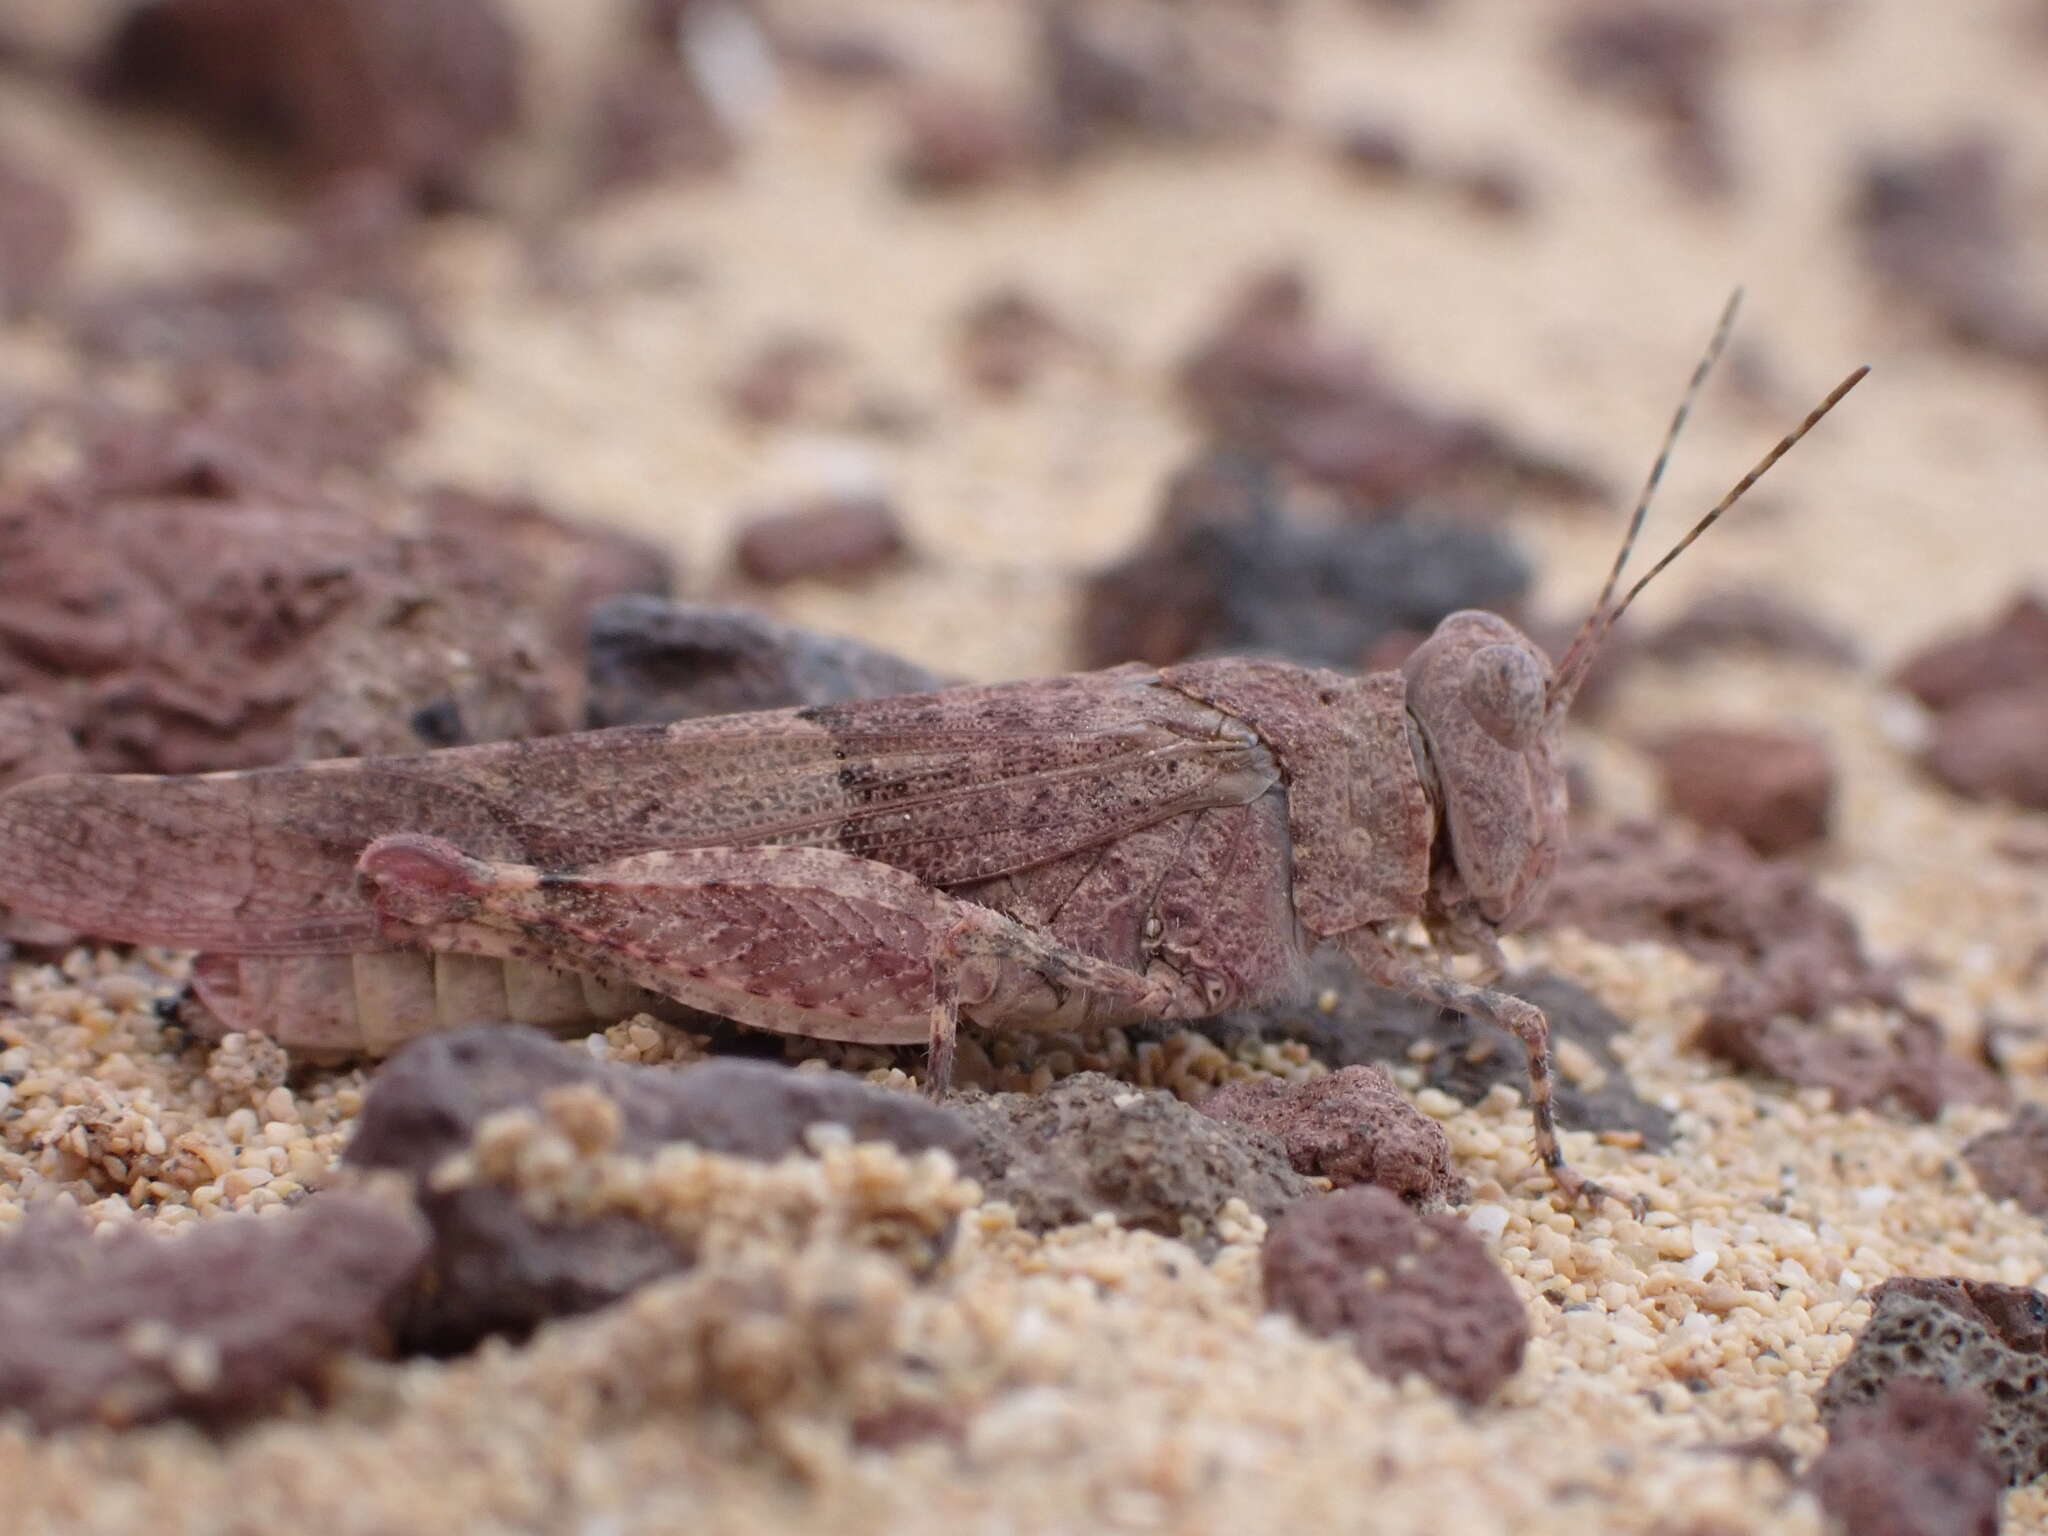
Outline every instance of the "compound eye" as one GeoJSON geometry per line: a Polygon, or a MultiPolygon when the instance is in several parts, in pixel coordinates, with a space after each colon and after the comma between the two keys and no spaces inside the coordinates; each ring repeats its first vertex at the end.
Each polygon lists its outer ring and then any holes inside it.
{"type": "Polygon", "coordinates": [[[1543,727],[1547,681],[1546,670],[1535,654],[1525,647],[1506,643],[1482,646],[1474,651],[1467,662],[1461,692],[1464,706],[1486,734],[1508,749],[1521,752],[1535,743],[1543,727]]]}

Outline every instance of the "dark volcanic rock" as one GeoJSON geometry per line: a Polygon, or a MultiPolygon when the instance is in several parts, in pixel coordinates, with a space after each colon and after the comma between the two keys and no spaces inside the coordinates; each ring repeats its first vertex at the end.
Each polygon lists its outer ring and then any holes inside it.
{"type": "Polygon", "coordinates": [[[164,0],[131,8],[110,42],[99,69],[104,88],[118,99],[171,108],[245,142],[281,152],[302,179],[317,184],[347,173],[373,171],[392,179],[422,205],[434,207],[460,201],[472,192],[473,163],[485,147],[513,126],[519,114],[517,38],[492,0],[311,0],[283,5],[267,0],[164,0]]]}
{"type": "MultiPolygon", "coordinates": [[[[1526,1091],[1526,1064],[1520,1045],[1505,1031],[1371,985],[1342,955],[1327,953],[1315,957],[1306,1002],[1224,1015],[1201,1026],[1224,1043],[1244,1033],[1303,1041],[1317,1058],[1336,1068],[1364,1062],[1398,1067],[1420,1063],[1425,1083],[1469,1104],[1478,1102],[1498,1082],[1526,1091]]],[[[1537,972],[1509,978],[1504,988],[1544,1009],[1556,1039],[1583,1047],[1600,1071],[1599,1081],[1582,1083],[1561,1071],[1555,1085],[1558,1118],[1566,1128],[1638,1133],[1652,1149],[1669,1145],[1671,1114],[1637,1096],[1610,1043],[1626,1024],[1589,994],[1560,977],[1537,972]]]]}
{"type": "Polygon", "coordinates": [[[1977,1136],[1963,1148],[1963,1156],[1984,1191],[1994,1198],[2011,1198],[2033,1214],[2048,1216],[2048,1107],[2031,1103],[2020,1106],[2008,1126],[1977,1136]]]}
{"type": "Polygon", "coordinates": [[[1520,1368],[1529,1324],[1513,1288],[1478,1237],[1453,1215],[1418,1216],[1386,1190],[1362,1186],[1295,1206],[1275,1225],[1263,1248],[1262,1269],[1267,1305],[1289,1314],[1314,1335],[1348,1334],[1361,1359],[1375,1372],[1393,1379],[1418,1372],[1444,1391],[1476,1405],[1520,1368]]]}
{"type": "Polygon", "coordinates": [[[1269,1221],[1312,1189],[1291,1167],[1277,1141],[1259,1132],[1223,1126],[1161,1090],[1142,1090],[1091,1071],[1062,1079],[1041,1095],[999,1094],[961,1106],[978,1139],[977,1167],[988,1197],[1013,1204],[1021,1224],[1034,1232],[1087,1221],[1100,1211],[1112,1212],[1123,1225],[1190,1239],[1200,1251],[1214,1249],[1208,1229],[1223,1205],[1234,1196],[1269,1221]]]}
{"type": "Polygon", "coordinates": [[[1157,665],[1207,653],[1263,653],[1311,663],[1356,669],[1377,644],[1395,635],[1428,633],[1446,614],[1466,607],[1512,610],[1529,586],[1529,564],[1499,532],[1474,524],[1411,519],[1309,523],[1290,512],[1270,465],[1225,452],[1198,462],[1173,478],[1155,529],[1134,553],[1089,577],[1083,596],[1081,650],[1089,667],[1139,659],[1157,665]]]}
{"type": "Polygon", "coordinates": [[[1836,1528],[1858,1536],[1996,1536],[2002,1491],[2000,1470],[1978,1443],[1985,1416],[1983,1401],[1973,1393],[1948,1391],[1929,1381],[1907,1377],[1890,1384],[1873,1406],[1843,1412],[1831,1427],[1828,1446],[1809,1471],[1807,1482],[1836,1528]]]}
{"type": "Polygon", "coordinates": [[[1274,1135],[1285,1147],[1292,1166],[1303,1175],[1328,1177],[1335,1185],[1375,1184],[1419,1205],[1454,1203],[1466,1198],[1466,1182],[1453,1167],[1449,1140],[1438,1124],[1412,1107],[1381,1068],[1353,1065],[1323,1076],[1297,1081],[1264,1078],[1228,1084],[1199,1104],[1203,1114],[1274,1135]]]}
{"type": "Polygon", "coordinates": [[[20,1410],[41,1430],[88,1423],[122,1426],[178,1415],[218,1425],[261,1414],[293,1387],[315,1387],[325,1363],[344,1352],[377,1348],[383,1340],[382,1310],[411,1276],[426,1250],[426,1230],[414,1213],[366,1196],[337,1192],[316,1195],[283,1217],[224,1217],[176,1239],[132,1229],[96,1233],[73,1215],[36,1211],[18,1232],[0,1239],[0,1409],[20,1410]]]}
{"type": "Polygon", "coordinates": [[[1675,732],[1657,741],[1653,752],[1663,772],[1665,799],[1670,808],[1702,827],[1730,830],[1759,853],[1768,856],[1789,853],[1827,838],[1835,786],[1834,764],[1824,741],[1802,732],[1703,726],[1675,732]]]}
{"type": "Polygon", "coordinates": [[[2028,1288],[1949,1278],[1897,1277],[1873,1290],[1873,1312],[1848,1357],[1832,1372],[1820,1395],[1820,1415],[1832,1432],[1848,1415],[1868,1409],[1899,1381],[1919,1378],[1953,1392],[1976,1396],[1986,1413],[1978,1440],[2008,1484],[2022,1483],[2048,1473],[2048,1297],[2028,1288]]]}
{"type": "Polygon", "coordinates": [[[589,646],[590,683],[588,724],[593,727],[659,723],[711,715],[827,704],[940,689],[957,681],[850,638],[807,630],[744,608],[692,604],[628,595],[599,604],[591,614],[589,646]]]}
{"type": "Polygon", "coordinates": [[[804,1150],[803,1131],[820,1121],[845,1125],[857,1140],[886,1140],[908,1151],[942,1147],[972,1171],[976,1140],[959,1116],[915,1098],[878,1089],[838,1074],[813,1075],[756,1062],[720,1061],[678,1072],[601,1063],[530,1028],[486,1026],[423,1038],[392,1057],[377,1077],[343,1161],[350,1166],[408,1172],[434,1235],[421,1278],[400,1310],[400,1336],[409,1347],[441,1352],[459,1350],[492,1333],[523,1334],[548,1318],[592,1310],[692,1261],[663,1235],[623,1214],[577,1224],[551,1224],[528,1215],[517,1192],[488,1184],[441,1191],[430,1183],[434,1169],[468,1147],[480,1122],[500,1110],[535,1105],[551,1089],[587,1083],[614,1099],[621,1112],[620,1154],[644,1157],[668,1142],[685,1141],[728,1155],[770,1160],[804,1150]]]}

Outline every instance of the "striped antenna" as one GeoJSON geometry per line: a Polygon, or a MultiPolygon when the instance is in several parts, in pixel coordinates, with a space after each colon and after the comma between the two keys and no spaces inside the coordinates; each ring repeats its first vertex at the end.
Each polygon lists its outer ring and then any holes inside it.
{"type": "Polygon", "coordinates": [[[1611,601],[1629,552],[1644,521],[1648,499],[1662,473],[1678,428],[1683,424],[1700,385],[1724,343],[1739,292],[1731,302],[1679,408],[1632,520],[1621,550],[1596,605],[1567,650],[1550,687],[1546,711],[1561,717],[1568,709],[1595,655],[1614,625],[1641,592],[1735,504],[1869,373],[1868,365],[1860,366],[1844,378],[1793,430],[1780,439],[1760,461],[1656,563],[1632,585],[1617,604],[1611,601]]]}

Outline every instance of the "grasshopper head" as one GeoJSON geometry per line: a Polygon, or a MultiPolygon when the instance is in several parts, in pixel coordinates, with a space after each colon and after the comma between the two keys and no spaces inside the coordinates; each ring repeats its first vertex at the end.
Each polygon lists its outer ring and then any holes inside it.
{"type": "Polygon", "coordinates": [[[1409,714],[1428,754],[1449,868],[1438,871],[1432,885],[1454,904],[1462,897],[1491,925],[1506,926],[1525,911],[1548,883],[1564,844],[1567,807],[1560,743],[1564,711],[1549,707],[1554,673],[1546,654],[1506,620],[1487,612],[1467,609],[1448,616],[1404,664],[1409,714]]]}
{"type": "Polygon", "coordinates": [[[1568,807],[1561,749],[1562,729],[1573,699],[1608,632],[1641,592],[1744,494],[1863,378],[1868,368],[1855,369],[1617,600],[1617,588],[1678,434],[1732,327],[1740,293],[1730,299],[1668,430],[1593,610],[1554,669],[1546,655],[1508,622],[1491,613],[1469,610],[1450,614],[1404,664],[1409,714],[1427,755],[1446,855],[1432,871],[1432,901],[1448,912],[1472,911],[1496,929],[1527,915],[1550,881],[1564,847],[1568,807]]]}

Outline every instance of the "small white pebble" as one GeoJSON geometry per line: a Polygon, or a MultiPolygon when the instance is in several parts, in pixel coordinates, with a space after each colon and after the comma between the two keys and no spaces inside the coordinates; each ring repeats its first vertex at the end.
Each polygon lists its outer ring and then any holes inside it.
{"type": "Polygon", "coordinates": [[[1490,1241],[1498,1241],[1503,1234],[1509,1218],[1509,1212],[1505,1207],[1495,1204],[1483,1204],[1474,1207],[1466,1216],[1467,1225],[1490,1241]]]}
{"type": "Polygon", "coordinates": [[[1859,1273],[1850,1269],[1844,1269],[1841,1273],[1839,1279],[1840,1286],[1843,1290],[1851,1292],[1861,1292],[1864,1283],[1859,1273]]]}
{"type": "Polygon", "coordinates": [[[1857,1188],[1855,1192],[1855,1202],[1859,1209],[1867,1211],[1882,1210],[1895,1196],[1896,1192],[1891,1186],[1882,1184],[1872,1184],[1857,1188]]]}

